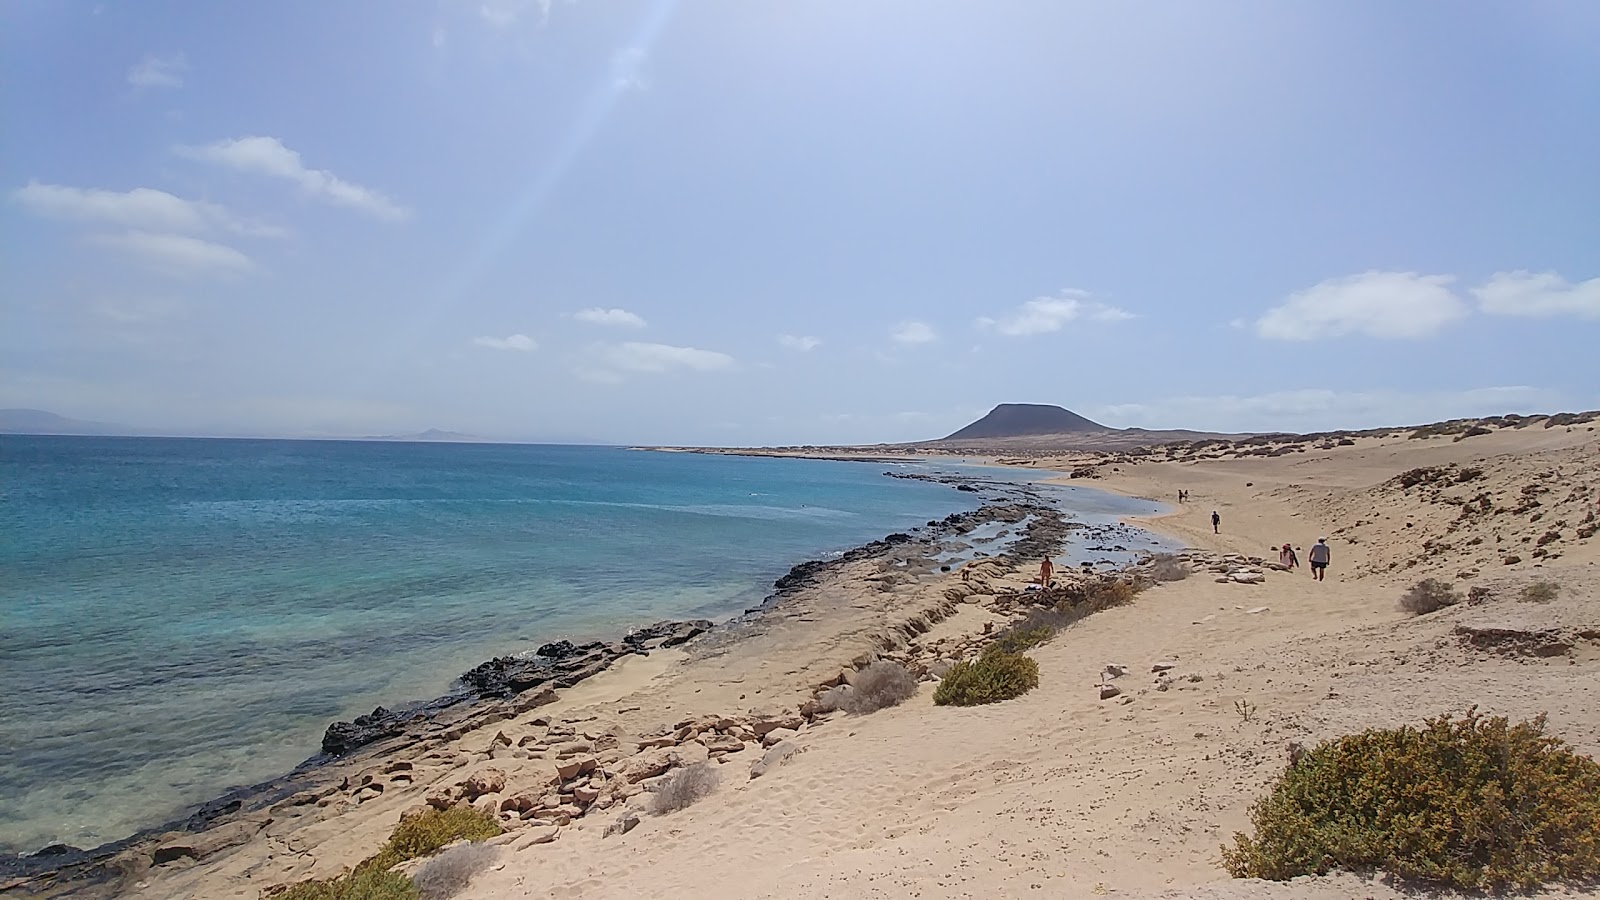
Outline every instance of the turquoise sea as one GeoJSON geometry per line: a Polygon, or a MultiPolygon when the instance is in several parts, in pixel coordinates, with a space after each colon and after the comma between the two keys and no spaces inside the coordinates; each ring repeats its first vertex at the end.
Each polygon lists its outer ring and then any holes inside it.
{"type": "MultiPolygon", "coordinates": [[[[883,477],[885,465],[642,452],[600,447],[362,442],[0,436],[0,828],[0,852],[28,852],[57,841],[87,848],[162,822],[226,790],[279,775],[317,752],[322,731],[332,720],[446,692],[457,675],[489,657],[528,650],[554,638],[603,636],[661,619],[727,617],[759,603],[788,567],[978,504],[972,495],[938,484],[883,477]]],[[[1076,500],[1107,514],[1144,511],[1091,491],[1076,500]]]]}

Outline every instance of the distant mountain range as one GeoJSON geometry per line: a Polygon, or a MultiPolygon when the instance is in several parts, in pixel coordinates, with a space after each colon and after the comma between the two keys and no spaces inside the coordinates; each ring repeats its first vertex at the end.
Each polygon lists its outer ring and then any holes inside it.
{"type": "Polygon", "coordinates": [[[138,429],[120,424],[68,418],[48,411],[33,409],[0,409],[0,433],[59,435],[137,435],[143,433],[138,429]]]}

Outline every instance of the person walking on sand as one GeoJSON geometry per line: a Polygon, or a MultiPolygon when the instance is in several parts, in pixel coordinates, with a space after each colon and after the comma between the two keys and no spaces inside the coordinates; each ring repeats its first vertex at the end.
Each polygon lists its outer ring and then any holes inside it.
{"type": "Polygon", "coordinates": [[[1325,580],[1325,572],[1331,560],[1331,548],[1327,545],[1325,537],[1319,537],[1317,544],[1312,547],[1308,555],[1312,576],[1319,582],[1325,580]]]}
{"type": "Polygon", "coordinates": [[[1053,563],[1050,558],[1047,557],[1042,560],[1040,568],[1040,584],[1041,588],[1047,588],[1051,586],[1054,568],[1053,563]]]}
{"type": "Polygon", "coordinates": [[[1220,534],[1220,523],[1221,519],[1219,513],[1215,511],[1211,515],[1211,521],[1215,534],[1220,534]]]}
{"type": "Polygon", "coordinates": [[[1284,543],[1280,550],[1280,564],[1287,569],[1292,570],[1298,567],[1298,559],[1296,554],[1290,543],[1284,543]]]}

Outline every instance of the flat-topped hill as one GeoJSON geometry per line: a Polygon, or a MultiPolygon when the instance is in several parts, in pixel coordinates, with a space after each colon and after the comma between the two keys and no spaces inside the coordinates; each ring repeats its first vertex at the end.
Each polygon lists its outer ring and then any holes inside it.
{"type": "Polygon", "coordinates": [[[951,441],[1110,431],[1114,430],[1059,406],[1042,404],[1004,403],[997,406],[983,417],[946,437],[944,441],[951,441]]]}

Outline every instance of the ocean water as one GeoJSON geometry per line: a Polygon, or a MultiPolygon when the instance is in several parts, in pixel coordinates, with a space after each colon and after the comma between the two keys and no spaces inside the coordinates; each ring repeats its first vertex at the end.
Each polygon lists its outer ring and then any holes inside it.
{"type": "MultiPolygon", "coordinates": [[[[603,636],[663,618],[725,618],[757,604],[790,566],[977,505],[973,496],[939,484],[882,477],[885,465],[641,452],[613,448],[514,445],[0,436],[0,852],[27,852],[56,841],[89,847],[162,822],[229,789],[280,775],[316,752],[326,724],[373,708],[443,694],[461,672],[492,656],[529,650],[551,639],[603,636]]],[[[1070,501],[1097,519],[1150,510],[1150,504],[1090,491],[1070,501]]]]}

